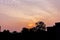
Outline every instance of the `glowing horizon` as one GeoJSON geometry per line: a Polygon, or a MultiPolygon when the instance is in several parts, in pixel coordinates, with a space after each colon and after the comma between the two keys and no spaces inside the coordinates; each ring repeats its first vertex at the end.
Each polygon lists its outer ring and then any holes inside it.
{"type": "Polygon", "coordinates": [[[55,22],[60,22],[60,0],[0,0],[0,25],[2,26],[2,30],[7,29],[11,30],[12,31],[16,31],[14,30],[19,31],[24,27],[25,27],[29,28],[33,26],[34,26],[34,23],[38,22],[36,21],[41,21],[46,22],[44,23],[48,26],[54,25],[55,22]],[[29,26],[30,26],[30,27],[29,27],[29,26]]]}

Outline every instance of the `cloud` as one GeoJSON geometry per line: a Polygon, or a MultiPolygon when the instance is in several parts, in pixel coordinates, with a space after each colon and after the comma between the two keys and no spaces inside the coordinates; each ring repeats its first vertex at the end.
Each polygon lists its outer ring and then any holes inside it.
{"type": "MultiPolygon", "coordinates": [[[[50,25],[51,24],[57,21],[60,21],[59,17],[60,17],[60,0],[0,0],[0,20],[2,24],[2,22],[4,23],[5,22],[6,24],[13,24],[14,25],[14,23],[20,26],[20,21],[22,23],[21,25],[23,25],[23,26],[29,22],[30,21],[32,22],[33,21],[33,22],[39,21],[39,20],[45,21],[45,22],[50,25]],[[13,21],[10,23],[10,21],[13,21]],[[23,22],[25,22],[23,23],[23,22]],[[26,23],[24,24],[24,23],[26,23]],[[6,22],[7,22],[7,23],[6,22]],[[23,24],[24,24],[24,25],[23,24]]],[[[19,30],[17,29],[17,30],[19,30]]],[[[11,27],[12,28],[12,27],[11,27]]],[[[15,28],[15,27],[14,28],[15,28]]],[[[19,27],[20,28],[20,27],[19,27]]],[[[11,29],[10,30],[11,30],[11,29]]],[[[12,29],[13,30],[13,29],[12,29]]],[[[14,30],[15,30],[15,29],[14,30]]]]}
{"type": "Polygon", "coordinates": [[[58,5],[57,7],[54,7],[58,4],[59,5],[59,3],[57,3],[59,0],[55,1],[57,0],[48,0],[50,1],[46,0],[0,0],[0,10],[1,8],[0,12],[1,12],[8,15],[14,17],[20,17],[21,18],[22,17],[28,19],[33,17],[34,16],[38,16],[36,15],[41,16],[41,15],[44,16],[50,16],[57,17],[57,16],[59,13],[60,12],[56,10],[59,10],[57,9],[58,5]],[[56,5],[55,6],[55,4],[56,4],[56,5]],[[3,6],[2,7],[2,5],[3,5],[3,6]],[[4,11],[5,12],[3,12],[3,11],[4,11]],[[28,17],[27,18],[27,16],[28,16],[28,17]]]}

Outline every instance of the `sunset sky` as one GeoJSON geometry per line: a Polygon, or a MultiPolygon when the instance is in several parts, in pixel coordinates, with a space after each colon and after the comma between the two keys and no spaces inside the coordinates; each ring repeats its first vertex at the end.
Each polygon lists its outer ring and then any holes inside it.
{"type": "Polygon", "coordinates": [[[22,31],[20,30],[24,27],[30,28],[35,25],[33,24],[37,22],[37,21],[41,21],[46,22],[44,23],[48,26],[54,25],[55,22],[59,22],[60,20],[60,0],[0,0],[0,25],[2,26],[2,30],[7,29],[11,31],[22,31]]]}

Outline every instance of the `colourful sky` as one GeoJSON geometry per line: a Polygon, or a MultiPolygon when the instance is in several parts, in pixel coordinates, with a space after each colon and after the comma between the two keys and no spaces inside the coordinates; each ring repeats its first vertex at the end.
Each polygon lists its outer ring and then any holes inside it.
{"type": "Polygon", "coordinates": [[[38,21],[42,21],[46,23],[47,26],[51,26],[52,25],[56,22],[59,22],[60,20],[60,0],[0,0],[0,25],[2,26],[2,30],[7,29],[11,31],[19,31],[24,27],[26,27],[31,28],[34,24],[35,23],[38,21]]]}

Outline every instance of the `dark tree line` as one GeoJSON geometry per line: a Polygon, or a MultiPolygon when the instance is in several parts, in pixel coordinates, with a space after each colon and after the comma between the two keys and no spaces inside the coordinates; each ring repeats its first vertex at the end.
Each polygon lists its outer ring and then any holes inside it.
{"type": "Polygon", "coordinates": [[[34,40],[35,38],[36,40],[41,40],[41,39],[44,40],[45,39],[45,40],[49,40],[50,39],[50,40],[53,40],[57,38],[57,39],[60,39],[60,33],[59,32],[60,32],[60,22],[59,23],[55,23],[55,25],[51,27],[48,27],[46,28],[46,24],[44,22],[41,21],[36,23],[36,27],[34,27],[30,29],[27,29],[27,28],[23,28],[23,30],[21,32],[18,33],[15,31],[12,33],[9,32],[9,30],[4,30],[3,32],[0,32],[0,38],[2,38],[2,39],[4,38],[9,40],[29,40],[30,39],[30,40],[34,40]],[[47,30],[46,30],[47,29],[47,30]],[[59,37],[58,36],[59,36],[59,37]],[[53,38],[54,37],[54,38],[53,38]]]}

